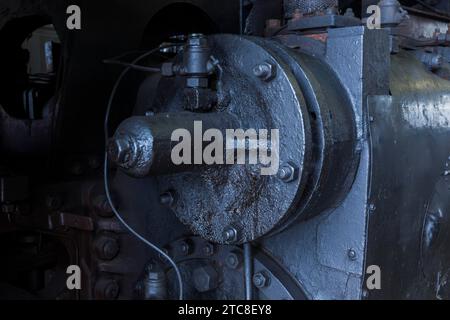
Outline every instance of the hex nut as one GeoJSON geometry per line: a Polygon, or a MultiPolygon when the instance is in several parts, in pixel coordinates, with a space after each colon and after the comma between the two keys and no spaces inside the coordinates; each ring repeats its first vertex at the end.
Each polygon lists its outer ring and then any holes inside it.
{"type": "Polygon", "coordinates": [[[236,242],[238,237],[238,233],[237,231],[234,227],[228,226],[230,227],[225,228],[222,235],[223,236],[223,240],[228,243],[232,243],[236,242]]]}
{"type": "Polygon", "coordinates": [[[272,80],[276,77],[276,66],[273,64],[268,62],[264,62],[264,63],[258,65],[253,68],[253,74],[257,77],[264,81],[268,82],[272,80]]]}
{"type": "Polygon", "coordinates": [[[228,268],[233,269],[238,269],[242,262],[242,256],[240,253],[232,251],[232,252],[229,253],[225,260],[225,263],[228,268]]]}
{"type": "Polygon", "coordinates": [[[95,297],[98,299],[111,300],[115,300],[118,296],[120,291],[120,287],[117,281],[113,279],[103,278],[101,278],[96,282],[94,290],[95,292],[95,297]]]}
{"type": "Polygon", "coordinates": [[[260,289],[266,287],[270,284],[270,278],[263,272],[257,272],[259,273],[255,273],[252,280],[253,280],[253,284],[256,285],[254,286],[260,289]]]}
{"type": "Polygon", "coordinates": [[[120,250],[120,245],[117,239],[114,237],[110,235],[106,234],[100,234],[94,241],[94,246],[96,253],[98,257],[99,258],[103,260],[111,260],[115,258],[118,254],[120,250]]]}
{"type": "Polygon", "coordinates": [[[298,170],[292,165],[288,163],[288,164],[283,165],[279,170],[277,175],[279,179],[287,183],[296,180],[298,176],[298,170]]]}
{"type": "Polygon", "coordinates": [[[195,289],[199,292],[207,292],[213,290],[217,288],[219,283],[219,277],[217,272],[212,266],[208,265],[207,266],[203,266],[196,269],[193,271],[194,285],[195,289]]]}

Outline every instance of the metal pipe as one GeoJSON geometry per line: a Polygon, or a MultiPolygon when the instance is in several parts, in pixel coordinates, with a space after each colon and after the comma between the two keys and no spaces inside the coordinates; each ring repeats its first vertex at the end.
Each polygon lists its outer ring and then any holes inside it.
{"type": "Polygon", "coordinates": [[[245,289],[245,300],[253,300],[253,285],[252,281],[253,275],[253,261],[251,244],[246,242],[243,246],[244,252],[244,267],[245,289]]]}

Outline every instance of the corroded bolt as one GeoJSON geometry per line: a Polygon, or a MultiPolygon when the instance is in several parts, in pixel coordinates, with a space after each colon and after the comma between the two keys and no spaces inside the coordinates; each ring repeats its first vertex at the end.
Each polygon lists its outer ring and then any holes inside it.
{"type": "Polygon", "coordinates": [[[272,63],[265,62],[254,67],[253,71],[254,75],[264,81],[269,81],[275,78],[276,74],[276,69],[275,65],[271,64],[272,63]]]}
{"type": "Polygon", "coordinates": [[[270,282],[270,278],[263,272],[259,272],[253,275],[253,283],[255,286],[256,287],[260,289],[268,286],[270,282]]]}
{"type": "Polygon", "coordinates": [[[236,242],[237,240],[238,233],[236,229],[234,227],[228,226],[230,227],[225,228],[223,232],[223,239],[224,241],[229,243],[236,242]]]}

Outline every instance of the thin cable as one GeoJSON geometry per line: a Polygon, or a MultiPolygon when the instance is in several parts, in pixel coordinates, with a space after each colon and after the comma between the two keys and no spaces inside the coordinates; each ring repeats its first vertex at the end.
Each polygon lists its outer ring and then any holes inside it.
{"type": "MultiPolygon", "coordinates": [[[[132,68],[129,66],[122,71],[113,88],[109,99],[104,122],[105,148],[104,173],[104,186],[107,199],[116,217],[127,230],[137,238],[162,256],[172,265],[177,277],[179,292],[179,300],[183,300],[183,283],[180,271],[173,259],[156,245],[146,239],[132,228],[122,217],[115,206],[111,198],[108,180],[108,156],[107,147],[109,136],[108,124],[113,101],[118,88],[122,80],[125,76],[132,68]]],[[[135,64],[157,51],[164,48],[164,47],[159,47],[145,53],[134,60],[131,64],[135,64]]]]}
{"type": "Polygon", "coordinates": [[[416,0],[419,4],[430,10],[435,13],[442,15],[445,17],[449,18],[450,17],[449,13],[442,10],[438,9],[434,7],[429,4],[428,4],[421,0],[416,0]]]}
{"type": "Polygon", "coordinates": [[[125,62],[117,60],[113,60],[107,59],[109,60],[103,60],[103,63],[107,64],[118,65],[122,66],[129,67],[134,70],[142,71],[146,72],[155,73],[159,72],[162,70],[160,68],[152,67],[148,67],[125,62]]]}

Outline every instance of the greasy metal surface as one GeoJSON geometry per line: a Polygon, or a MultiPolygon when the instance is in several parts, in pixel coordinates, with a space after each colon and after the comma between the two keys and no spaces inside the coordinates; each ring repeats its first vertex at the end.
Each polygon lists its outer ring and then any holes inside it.
{"type": "MultiPolygon", "coordinates": [[[[220,61],[223,71],[221,79],[223,91],[229,94],[229,102],[225,110],[239,119],[241,128],[279,129],[280,135],[280,166],[289,164],[299,171],[299,178],[287,183],[274,176],[260,176],[259,165],[239,165],[207,168],[203,171],[192,174],[172,175],[159,179],[161,193],[171,189],[176,195],[176,200],[171,206],[183,223],[187,224],[194,233],[215,242],[224,243],[223,232],[230,225],[238,231],[236,242],[241,243],[259,238],[269,232],[280,231],[300,217],[307,218],[337,204],[351,185],[358,158],[355,138],[356,132],[350,102],[340,86],[336,76],[326,64],[308,55],[295,53],[276,43],[255,38],[246,38],[224,35],[219,35],[210,38],[213,55],[220,61]],[[263,62],[269,62],[276,67],[274,79],[263,81],[253,74],[253,66],[263,62]]],[[[179,108],[175,81],[174,94],[167,97],[163,93],[154,109],[163,109],[179,108]]],[[[212,112],[211,117],[219,117],[212,112]]]]}
{"type": "Polygon", "coordinates": [[[291,69],[304,95],[310,119],[312,135],[313,154],[310,160],[310,176],[298,207],[293,210],[297,211],[291,215],[277,231],[280,231],[299,218],[309,218],[327,209],[338,205],[342,198],[348,191],[355,177],[355,171],[359,156],[356,140],[356,129],[350,100],[340,83],[337,76],[328,65],[316,57],[306,54],[289,50],[275,42],[270,42],[266,44],[268,48],[279,56],[291,69]]]}
{"type": "Polygon", "coordinates": [[[448,231],[450,226],[448,216],[450,193],[448,177],[448,170],[450,151],[450,83],[434,75],[409,53],[402,52],[392,58],[391,85],[392,96],[372,97],[370,105],[370,111],[374,121],[371,127],[371,136],[373,164],[372,175],[371,201],[377,208],[370,217],[367,259],[367,265],[375,264],[380,266],[383,273],[382,290],[370,291],[370,299],[450,299],[448,277],[450,268],[448,231]]]}
{"type": "MultiPolygon", "coordinates": [[[[243,284],[244,280],[244,274],[243,251],[241,247],[237,246],[225,246],[212,244],[205,240],[199,237],[185,237],[170,243],[166,248],[169,255],[181,266],[186,288],[186,299],[230,299],[245,300],[245,292],[243,284]],[[193,275],[195,269],[201,266],[210,266],[214,268],[219,275],[219,283],[216,289],[212,292],[201,293],[195,290],[193,275]],[[229,263],[230,255],[237,258],[237,264],[229,263]],[[188,252],[181,250],[186,245],[190,246],[188,252]]],[[[256,299],[285,300],[304,300],[306,297],[302,289],[292,276],[269,255],[254,246],[252,249],[253,255],[254,273],[262,272],[269,278],[268,285],[262,288],[253,287],[256,299]]],[[[175,276],[171,270],[168,273],[170,277],[175,276]]]]}
{"type": "MultiPolygon", "coordinates": [[[[253,165],[228,165],[220,167],[209,167],[198,173],[167,176],[159,178],[161,192],[172,189],[177,195],[177,200],[172,207],[182,222],[188,225],[194,233],[215,242],[224,243],[222,233],[226,227],[231,226],[238,230],[237,242],[241,243],[258,238],[271,231],[290,213],[290,208],[296,205],[306,182],[304,177],[308,172],[311,143],[310,122],[301,91],[293,76],[285,64],[265,49],[249,39],[228,35],[209,37],[213,55],[221,62],[222,72],[223,91],[229,95],[229,102],[224,111],[233,114],[239,121],[240,127],[231,129],[279,129],[280,166],[286,163],[291,163],[299,169],[300,178],[287,184],[274,176],[264,176],[260,174],[261,164],[253,165]],[[253,69],[256,65],[268,61],[276,66],[276,77],[270,81],[264,81],[253,75],[253,69]]],[[[169,96],[160,102],[163,108],[173,105],[179,109],[179,101],[169,96]]]]}
{"type": "Polygon", "coordinates": [[[363,287],[366,243],[366,220],[369,213],[367,200],[369,185],[370,161],[366,126],[367,122],[366,101],[367,95],[375,93],[385,94],[389,91],[385,84],[388,80],[389,60],[389,47],[387,34],[381,30],[369,31],[361,27],[339,29],[332,29],[328,38],[326,60],[335,71],[351,98],[357,132],[358,148],[362,151],[355,180],[344,201],[336,208],[322,212],[317,216],[304,222],[291,225],[283,233],[262,241],[264,247],[268,250],[298,279],[310,299],[360,299],[363,287]],[[357,256],[353,260],[349,258],[349,250],[353,250],[357,256]]]}

